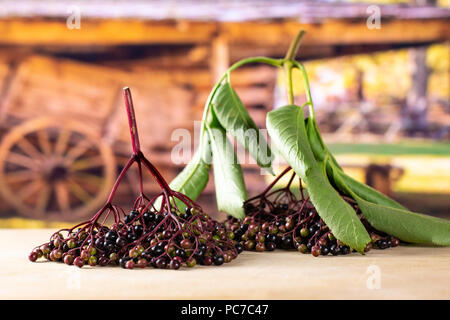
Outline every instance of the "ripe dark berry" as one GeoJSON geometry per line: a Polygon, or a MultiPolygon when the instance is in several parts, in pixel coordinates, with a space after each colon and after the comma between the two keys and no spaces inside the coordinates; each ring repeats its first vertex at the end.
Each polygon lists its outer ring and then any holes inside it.
{"type": "Polygon", "coordinates": [[[338,255],[340,252],[340,250],[338,246],[334,244],[330,247],[330,253],[333,255],[338,255]]]}
{"type": "Polygon", "coordinates": [[[265,237],[267,242],[275,242],[276,240],[276,236],[273,234],[267,234],[265,237]]]}
{"type": "Polygon", "coordinates": [[[181,263],[177,260],[175,259],[171,261],[169,265],[170,269],[176,270],[180,268],[181,267],[181,263]]]}
{"type": "Polygon", "coordinates": [[[183,259],[183,261],[186,257],[186,252],[182,249],[176,249],[175,254],[177,256],[183,259]]]}
{"type": "Polygon", "coordinates": [[[172,232],[169,230],[164,230],[162,233],[163,238],[166,239],[170,239],[172,236],[172,232]]]}
{"type": "Polygon", "coordinates": [[[131,216],[128,215],[124,217],[124,223],[128,225],[129,224],[131,223],[133,219],[132,220],[131,216]]]}
{"type": "Polygon", "coordinates": [[[400,243],[400,241],[396,238],[392,238],[391,242],[392,240],[392,247],[395,247],[399,245],[400,243]]]}
{"type": "Polygon", "coordinates": [[[137,240],[137,238],[136,234],[130,232],[130,233],[127,234],[127,240],[129,243],[133,242],[137,240]]]}
{"type": "Polygon", "coordinates": [[[96,247],[99,249],[103,249],[104,247],[104,239],[102,238],[97,238],[94,243],[95,244],[95,248],[96,247]]]}
{"type": "Polygon", "coordinates": [[[345,255],[350,253],[350,248],[347,246],[342,246],[341,248],[341,252],[344,256],[345,255]]]}
{"type": "Polygon", "coordinates": [[[143,226],[141,225],[135,225],[134,227],[134,231],[138,238],[139,237],[143,234],[143,226]]]}
{"type": "Polygon", "coordinates": [[[156,260],[156,267],[160,269],[165,269],[167,265],[167,263],[166,259],[161,257],[156,260]]]}
{"type": "Polygon", "coordinates": [[[213,261],[213,259],[209,256],[205,257],[203,259],[203,264],[207,266],[212,265],[213,261]]]}
{"type": "Polygon", "coordinates": [[[266,250],[268,251],[272,251],[276,249],[276,244],[273,242],[269,242],[265,243],[266,250]]]}
{"type": "Polygon", "coordinates": [[[320,246],[320,250],[322,255],[328,255],[329,251],[329,248],[326,246],[320,246]]]}
{"type": "Polygon", "coordinates": [[[214,257],[213,261],[216,266],[222,265],[224,262],[224,257],[222,255],[218,255],[214,257]]]}
{"type": "Polygon", "coordinates": [[[116,241],[116,240],[118,236],[116,232],[112,230],[110,230],[110,231],[106,233],[105,238],[108,241],[112,242],[116,241]]]}
{"type": "Polygon", "coordinates": [[[128,243],[127,239],[122,237],[118,237],[116,241],[116,245],[120,248],[121,248],[128,244],[128,243]]]}
{"type": "Polygon", "coordinates": [[[235,246],[237,250],[238,253],[242,253],[244,249],[244,247],[239,243],[238,242],[235,246]]]}
{"type": "Polygon", "coordinates": [[[291,236],[287,235],[285,236],[283,236],[281,240],[282,242],[283,247],[286,248],[290,248],[292,245],[292,240],[291,236]]]}
{"type": "Polygon", "coordinates": [[[135,210],[131,210],[133,211],[130,211],[129,215],[132,220],[133,220],[139,216],[139,211],[135,210]]]}

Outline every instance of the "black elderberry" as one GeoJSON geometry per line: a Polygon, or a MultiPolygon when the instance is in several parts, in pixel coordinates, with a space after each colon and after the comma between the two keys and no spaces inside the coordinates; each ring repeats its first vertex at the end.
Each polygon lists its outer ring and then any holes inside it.
{"type": "Polygon", "coordinates": [[[185,251],[182,249],[176,249],[175,254],[177,256],[178,256],[184,260],[187,256],[185,251]]]}
{"type": "Polygon", "coordinates": [[[174,270],[176,270],[180,268],[181,267],[181,263],[177,260],[172,260],[169,265],[170,268],[174,270]]]}
{"type": "Polygon", "coordinates": [[[141,225],[135,225],[134,227],[134,231],[137,237],[140,237],[142,235],[143,231],[143,226],[141,225]]]}
{"type": "Polygon", "coordinates": [[[379,249],[384,249],[388,248],[388,244],[386,240],[378,240],[376,243],[379,249]]]}
{"type": "Polygon", "coordinates": [[[158,223],[160,223],[164,218],[165,217],[161,214],[157,214],[155,217],[155,221],[158,223]]]}
{"type": "Polygon", "coordinates": [[[119,265],[123,268],[125,268],[126,263],[132,259],[129,257],[122,257],[124,258],[120,258],[119,261],[119,265]]]}
{"type": "Polygon", "coordinates": [[[272,251],[276,249],[276,244],[273,242],[266,242],[265,245],[266,251],[272,251]]]}
{"type": "Polygon", "coordinates": [[[127,234],[127,240],[129,243],[133,242],[137,240],[137,236],[133,233],[131,233],[131,232],[127,234]]]}
{"type": "Polygon", "coordinates": [[[123,246],[127,245],[128,242],[126,238],[122,237],[118,237],[116,241],[116,245],[120,248],[125,247],[123,246]]]}
{"type": "Polygon", "coordinates": [[[237,250],[238,253],[242,253],[244,249],[245,248],[241,245],[243,244],[237,243],[235,246],[237,250]]]}
{"type": "Polygon", "coordinates": [[[282,244],[284,248],[290,248],[292,245],[292,238],[290,236],[286,235],[285,237],[284,235],[281,239],[282,244]]]}
{"type": "Polygon", "coordinates": [[[236,240],[240,240],[241,236],[242,238],[243,233],[242,229],[239,228],[234,231],[234,235],[236,240]]]}
{"type": "Polygon", "coordinates": [[[160,269],[165,269],[167,265],[167,260],[163,257],[156,259],[156,267],[160,269]]]}
{"type": "Polygon", "coordinates": [[[124,222],[125,224],[129,224],[131,223],[133,219],[132,220],[131,216],[127,215],[124,217],[124,222]]]}
{"type": "Polygon", "coordinates": [[[273,234],[269,234],[271,233],[267,234],[265,237],[265,240],[268,242],[275,242],[276,240],[276,236],[273,234]]]}
{"type": "Polygon", "coordinates": [[[112,243],[107,243],[105,249],[109,252],[114,252],[116,248],[114,244],[112,243]]]}
{"type": "Polygon", "coordinates": [[[333,255],[338,255],[340,252],[340,250],[338,246],[334,244],[332,245],[331,245],[330,249],[330,253],[333,255]]]}
{"type": "Polygon", "coordinates": [[[112,242],[116,241],[117,237],[118,237],[117,233],[113,230],[111,230],[106,233],[105,238],[106,240],[112,242]]]}
{"type": "Polygon", "coordinates": [[[140,212],[136,210],[132,210],[129,215],[132,220],[133,220],[138,217],[139,213],[140,212]]]}
{"type": "Polygon", "coordinates": [[[324,245],[320,246],[320,249],[321,255],[328,255],[329,251],[329,248],[326,246],[322,246],[324,245]]]}
{"type": "Polygon", "coordinates": [[[223,255],[218,255],[214,257],[213,262],[216,266],[222,265],[224,263],[224,259],[223,255]]]}
{"type": "Polygon", "coordinates": [[[94,243],[96,248],[101,249],[103,249],[105,244],[104,240],[103,238],[99,238],[97,239],[96,239],[94,243]]]}
{"type": "Polygon", "coordinates": [[[64,251],[62,252],[66,252],[70,249],[69,248],[67,244],[66,242],[63,246],[62,250],[64,251]]]}
{"type": "Polygon", "coordinates": [[[341,253],[345,255],[350,253],[350,248],[347,246],[342,246],[341,249],[341,253]]]}
{"type": "Polygon", "coordinates": [[[150,211],[146,211],[143,215],[144,222],[147,224],[151,223],[155,219],[155,215],[151,212],[150,211]]]}

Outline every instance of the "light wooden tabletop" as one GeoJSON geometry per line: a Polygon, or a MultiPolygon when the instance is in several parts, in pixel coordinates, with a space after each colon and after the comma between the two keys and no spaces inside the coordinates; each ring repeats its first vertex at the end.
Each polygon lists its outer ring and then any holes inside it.
{"type": "Polygon", "coordinates": [[[85,267],[81,269],[59,263],[44,262],[30,263],[27,258],[31,248],[46,241],[52,230],[11,230],[2,229],[0,233],[0,299],[450,299],[450,248],[403,246],[386,250],[373,250],[366,255],[353,254],[346,256],[322,256],[318,258],[294,252],[279,251],[263,253],[245,252],[232,262],[219,267],[213,266],[197,266],[191,269],[183,268],[177,271],[152,269],[154,268],[127,270],[118,267],[85,267]]]}

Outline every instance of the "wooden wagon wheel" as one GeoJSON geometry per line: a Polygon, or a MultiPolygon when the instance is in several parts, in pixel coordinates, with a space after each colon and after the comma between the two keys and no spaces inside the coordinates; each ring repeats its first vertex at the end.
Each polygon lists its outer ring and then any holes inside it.
{"type": "Polygon", "coordinates": [[[85,125],[79,122],[66,119],[52,118],[41,118],[23,123],[16,127],[6,135],[0,145],[0,192],[5,200],[18,210],[19,214],[27,217],[69,221],[76,220],[91,214],[97,209],[106,198],[113,181],[115,173],[115,160],[110,146],[102,142],[102,138],[85,125]]]}

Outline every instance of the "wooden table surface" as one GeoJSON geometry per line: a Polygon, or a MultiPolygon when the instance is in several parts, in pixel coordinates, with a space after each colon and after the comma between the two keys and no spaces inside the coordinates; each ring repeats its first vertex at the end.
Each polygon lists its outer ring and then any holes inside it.
{"type": "Polygon", "coordinates": [[[32,247],[47,240],[52,230],[22,230],[2,229],[0,233],[0,299],[450,299],[450,248],[403,246],[386,250],[373,250],[366,255],[353,254],[346,256],[322,256],[318,258],[294,252],[279,251],[265,253],[245,252],[232,262],[219,267],[213,266],[197,266],[191,269],[183,268],[177,271],[148,268],[144,269],[125,270],[118,267],[85,267],[81,269],[59,263],[44,262],[34,263],[29,262],[27,257],[32,247]]]}

